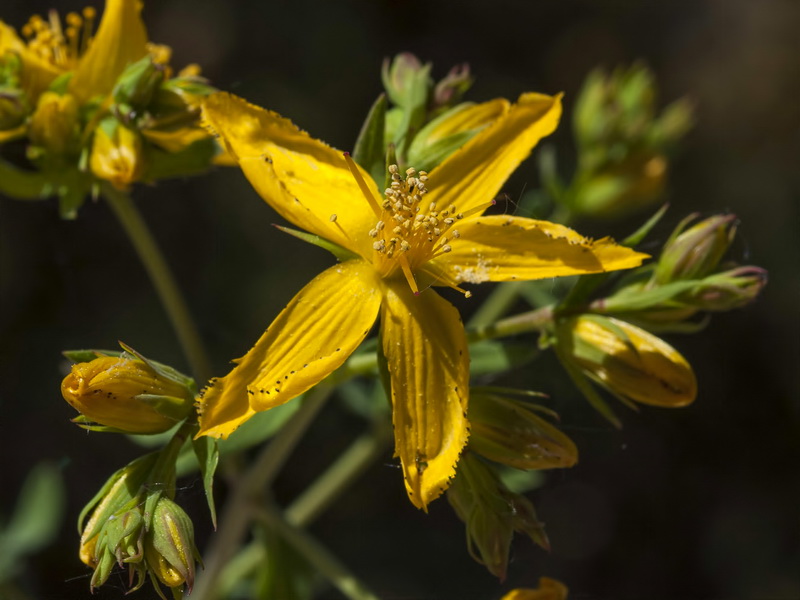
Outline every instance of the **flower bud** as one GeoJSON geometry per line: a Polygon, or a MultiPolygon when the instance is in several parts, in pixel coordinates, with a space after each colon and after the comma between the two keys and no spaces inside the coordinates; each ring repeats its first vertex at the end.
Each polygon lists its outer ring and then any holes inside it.
{"type": "Polygon", "coordinates": [[[95,131],[89,161],[89,165],[92,172],[96,177],[110,181],[116,188],[123,189],[140,178],[144,169],[144,159],[141,136],[137,131],[119,123],[115,118],[107,118],[102,121],[95,131]]]}
{"type": "Polygon", "coordinates": [[[743,266],[725,272],[714,274],[703,279],[691,293],[686,303],[700,310],[715,311],[727,311],[747,305],[757,297],[767,282],[767,271],[759,267],[753,266],[743,266]]]}
{"type": "Polygon", "coordinates": [[[465,64],[453,66],[445,78],[436,83],[433,94],[433,110],[441,109],[453,106],[457,103],[473,83],[473,79],[470,74],[470,68],[468,64],[464,63],[465,64]]]}
{"type": "Polygon", "coordinates": [[[194,542],[193,525],[191,519],[176,503],[165,497],[161,497],[156,505],[151,526],[146,537],[144,553],[148,569],[165,585],[171,588],[182,587],[185,583],[190,593],[194,582],[195,570],[195,559],[199,560],[199,554],[194,542]]]}
{"type": "Polygon", "coordinates": [[[132,111],[146,107],[151,101],[155,92],[164,80],[164,66],[156,63],[152,57],[148,55],[127,67],[119,77],[112,93],[114,101],[117,105],[125,106],[132,111]]]}
{"type": "Polygon", "coordinates": [[[545,577],[541,577],[539,581],[539,585],[536,589],[524,588],[520,588],[513,590],[504,596],[501,600],[566,600],[568,595],[568,588],[559,581],[545,577]]]}
{"type": "Polygon", "coordinates": [[[525,498],[508,490],[489,467],[469,452],[460,458],[457,475],[447,492],[447,498],[457,515],[467,525],[468,551],[473,558],[501,580],[505,578],[512,538],[515,531],[527,533],[534,542],[545,548],[550,548],[541,524],[536,519],[532,504],[525,498]]]}
{"type": "Polygon", "coordinates": [[[700,279],[711,273],[717,266],[733,240],[736,230],[736,217],[732,215],[715,215],[700,222],[685,230],[684,228],[693,215],[679,225],[665,245],[655,270],[654,281],[660,285],[672,281],[692,279],[700,279]]]}
{"type": "Polygon", "coordinates": [[[54,92],[45,92],[40,97],[36,109],[33,114],[29,125],[28,134],[32,143],[50,153],[58,155],[63,155],[73,152],[77,142],[78,130],[79,108],[77,100],[70,94],[60,95],[54,92]]]}
{"type": "Polygon", "coordinates": [[[432,85],[432,81],[430,77],[431,63],[422,64],[417,57],[410,53],[404,52],[396,56],[393,60],[385,59],[382,68],[382,80],[387,93],[393,103],[404,108],[412,108],[426,105],[429,91],[432,85]]]}
{"type": "Polygon", "coordinates": [[[691,366],[676,350],[659,338],[627,322],[612,318],[593,315],[584,315],[562,320],[557,325],[557,349],[560,358],[578,367],[588,376],[611,392],[625,399],[645,404],[664,407],[679,407],[687,405],[694,401],[697,391],[697,383],[691,366]]]}
{"type": "Polygon", "coordinates": [[[90,421],[115,430],[130,433],[158,433],[168,430],[192,411],[194,398],[190,385],[191,380],[171,369],[157,363],[130,358],[124,354],[118,357],[102,356],[90,361],[73,365],[71,373],[63,380],[61,389],[64,399],[83,415],[75,420],[80,424],[90,421]]]}
{"type": "Polygon", "coordinates": [[[490,460],[521,469],[542,469],[572,467],[577,461],[578,451],[571,439],[537,414],[536,409],[546,410],[531,404],[497,395],[473,391],[470,398],[469,417],[471,425],[470,448],[490,460]]]}

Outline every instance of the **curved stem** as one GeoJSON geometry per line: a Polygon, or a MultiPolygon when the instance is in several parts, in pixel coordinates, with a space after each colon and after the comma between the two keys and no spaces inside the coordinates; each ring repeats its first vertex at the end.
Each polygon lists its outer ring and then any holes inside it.
{"type": "Polygon", "coordinates": [[[288,522],[275,506],[264,506],[258,512],[258,517],[304,557],[341,592],[348,598],[352,600],[378,600],[377,596],[373,593],[362,583],[332,554],[314,538],[298,527],[288,522]]]}
{"type": "Polygon", "coordinates": [[[301,407],[283,427],[271,442],[265,447],[252,465],[235,487],[234,493],[227,503],[220,519],[220,527],[206,558],[206,566],[192,593],[192,600],[211,600],[217,597],[217,581],[224,566],[238,549],[253,517],[252,506],[254,496],[268,487],[323,405],[332,391],[332,387],[324,382],[319,384],[303,398],[301,407]]]}
{"type": "Polygon", "coordinates": [[[131,240],[149,276],[168,315],[192,370],[194,377],[200,382],[208,381],[211,373],[210,366],[200,338],[185,301],[165,260],[155,240],[140,213],[128,195],[108,185],[103,185],[102,193],[131,240]]]}

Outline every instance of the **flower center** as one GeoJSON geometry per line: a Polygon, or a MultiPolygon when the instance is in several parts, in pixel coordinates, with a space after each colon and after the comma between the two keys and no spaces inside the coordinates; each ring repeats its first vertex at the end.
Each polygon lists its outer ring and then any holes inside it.
{"type": "Polygon", "coordinates": [[[22,27],[21,32],[26,39],[29,49],[39,57],[55,66],[67,70],[72,69],[81,55],[85,53],[90,43],[96,14],[95,8],[87,7],[82,10],[82,15],[72,12],[66,15],[64,27],[58,14],[54,9],[49,12],[47,21],[38,15],[32,15],[27,24],[22,27]]]}
{"type": "MultiPolygon", "coordinates": [[[[379,204],[362,178],[352,158],[346,152],[345,159],[362,192],[378,218],[374,227],[369,231],[369,235],[374,241],[372,245],[374,252],[372,263],[383,278],[390,277],[400,269],[414,293],[418,294],[419,290],[414,273],[426,263],[451,251],[449,242],[461,236],[456,226],[458,222],[495,204],[495,200],[461,213],[454,204],[437,211],[436,202],[427,202],[424,198],[427,192],[428,174],[424,171],[417,172],[413,167],[406,170],[404,178],[400,175],[398,166],[393,164],[388,167],[391,178],[390,187],[386,188],[383,201],[379,204]]],[[[471,293],[450,284],[445,283],[469,297],[471,293]]]]}

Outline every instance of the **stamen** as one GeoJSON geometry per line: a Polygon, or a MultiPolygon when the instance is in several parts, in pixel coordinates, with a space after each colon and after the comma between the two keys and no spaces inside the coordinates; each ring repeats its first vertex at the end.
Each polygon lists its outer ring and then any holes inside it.
{"type": "Polygon", "coordinates": [[[381,217],[381,208],[360,173],[356,164],[351,157],[349,152],[345,152],[344,157],[346,162],[362,193],[368,202],[373,211],[377,217],[381,217]]]}
{"type": "Polygon", "coordinates": [[[415,295],[419,295],[419,290],[415,279],[407,260],[405,254],[401,254],[398,258],[398,260],[409,285],[415,295]]]}
{"type": "Polygon", "coordinates": [[[477,206],[463,213],[458,213],[456,218],[460,220],[481,212],[484,211],[490,207],[496,205],[497,203],[495,199],[492,199],[490,202],[477,206]]]}

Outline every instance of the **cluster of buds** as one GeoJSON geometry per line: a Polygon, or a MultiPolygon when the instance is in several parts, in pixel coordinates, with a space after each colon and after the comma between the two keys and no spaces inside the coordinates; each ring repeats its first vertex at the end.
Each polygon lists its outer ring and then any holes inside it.
{"type": "Polygon", "coordinates": [[[658,114],[656,108],[657,93],[653,77],[649,70],[641,66],[634,66],[628,69],[618,69],[609,75],[599,69],[589,74],[576,102],[573,124],[578,150],[578,171],[569,190],[564,196],[565,203],[574,214],[605,218],[622,215],[647,207],[658,201],[663,191],[668,167],[668,156],[692,125],[692,110],[687,100],[677,100],[658,114]]]}
{"type": "Polygon", "coordinates": [[[174,459],[171,452],[166,450],[161,453],[148,454],[132,462],[112,475],[103,487],[84,509],[79,519],[79,532],[81,536],[79,558],[94,571],[90,584],[92,588],[103,585],[116,566],[128,568],[130,592],[139,589],[149,576],[160,597],[166,600],[159,583],[169,587],[175,600],[183,597],[182,591],[184,586],[191,592],[195,574],[195,561],[201,560],[194,542],[193,524],[187,514],[169,496],[173,494],[175,482],[174,459]]]}
{"type": "Polygon", "coordinates": [[[695,325],[687,320],[702,311],[721,312],[743,307],[753,301],[759,294],[767,282],[767,272],[762,268],[721,262],[735,236],[736,220],[734,215],[715,215],[688,226],[697,216],[692,215],[679,224],[666,243],[652,273],[640,271],[638,280],[623,287],[609,297],[593,303],[591,311],[621,316],[651,330],[691,330],[695,325]]]}
{"type": "Polygon", "coordinates": [[[122,190],[136,182],[195,173],[208,168],[216,153],[215,143],[199,123],[199,101],[213,91],[194,64],[175,75],[169,65],[170,49],[148,43],[137,0],[109,0],[96,34],[92,35],[94,9],[85,9],[83,16],[70,12],[63,24],[54,11],[47,20],[34,16],[22,29],[22,38],[12,28],[0,22],[0,145],[19,139],[25,144],[28,165],[4,164],[4,170],[14,170],[14,177],[4,177],[0,191],[19,197],[59,195],[62,217],[73,218],[84,197],[105,181],[122,190]],[[36,194],[29,189],[38,183],[36,194]]]}
{"type": "Polygon", "coordinates": [[[471,392],[469,413],[471,432],[468,451],[460,458],[456,477],[447,492],[448,501],[467,528],[468,549],[473,558],[501,580],[505,578],[513,534],[517,532],[527,534],[537,545],[549,550],[549,543],[542,524],[537,519],[533,505],[527,498],[504,485],[497,473],[498,464],[522,470],[534,470],[570,467],[577,463],[577,448],[570,438],[536,413],[541,413],[556,417],[555,413],[544,407],[514,398],[493,389],[474,388],[471,392]]]}
{"type": "Polygon", "coordinates": [[[196,392],[194,381],[170,367],[146,358],[123,345],[125,351],[114,355],[97,351],[65,351],[66,357],[81,360],[71,367],[71,371],[63,380],[61,388],[63,398],[82,415],[72,420],[84,428],[97,431],[112,431],[125,433],[152,434],[167,431],[192,414],[196,392]]]}

